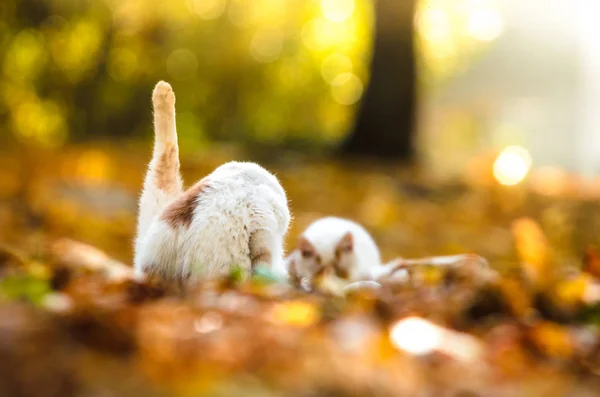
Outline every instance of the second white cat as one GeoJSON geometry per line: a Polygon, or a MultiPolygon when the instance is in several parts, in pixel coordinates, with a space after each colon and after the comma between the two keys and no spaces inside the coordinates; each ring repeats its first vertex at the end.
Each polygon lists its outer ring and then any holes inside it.
{"type": "Polygon", "coordinates": [[[350,290],[367,288],[371,289],[379,287],[381,282],[405,282],[409,280],[409,268],[419,266],[432,266],[450,269],[465,269],[476,279],[484,282],[493,279],[496,275],[483,257],[472,254],[428,257],[415,259],[398,258],[383,264],[378,246],[365,228],[353,221],[336,217],[327,217],[315,220],[301,235],[297,247],[286,260],[290,281],[308,290],[317,277],[326,273],[333,274],[346,285],[345,289],[350,290]]]}
{"type": "Polygon", "coordinates": [[[296,284],[301,285],[313,280],[322,273],[327,272],[333,273],[340,279],[350,282],[365,280],[375,280],[388,275],[395,266],[395,262],[391,265],[383,265],[378,247],[371,235],[359,224],[350,220],[337,217],[325,217],[315,221],[304,231],[300,237],[297,249],[293,251],[287,259],[287,264],[290,280],[296,284]]]}

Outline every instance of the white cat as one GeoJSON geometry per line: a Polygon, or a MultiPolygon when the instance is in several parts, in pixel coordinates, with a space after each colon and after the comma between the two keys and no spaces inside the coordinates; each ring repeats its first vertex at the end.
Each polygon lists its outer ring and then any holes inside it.
{"type": "Polygon", "coordinates": [[[290,280],[296,284],[306,286],[307,280],[311,281],[325,272],[334,273],[338,278],[351,282],[366,280],[376,280],[390,273],[395,266],[382,265],[380,252],[372,236],[358,223],[338,217],[325,217],[313,222],[301,235],[297,249],[293,251],[287,259],[287,264],[290,280]]]}
{"type": "Polygon", "coordinates": [[[244,162],[230,162],[220,166],[207,176],[185,191],[180,173],[175,116],[175,97],[171,86],[165,82],[158,82],[153,93],[155,136],[154,152],[145,179],[140,199],[134,264],[137,273],[155,276],[168,281],[189,282],[216,278],[228,274],[233,266],[239,266],[247,277],[256,265],[267,265],[276,275],[286,275],[283,258],[283,240],[290,222],[290,213],[285,192],[276,177],[257,164],[244,162]]]}
{"type": "MultiPolygon", "coordinates": [[[[403,283],[409,281],[409,268],[421,266],[433,266],[451,269],[466,269],[479,281],[489,281],[495,277],[495,273],[489,266],[488,261],[478,255],[468,254],[430,257],[414,259],[397,258],[384,264],[381,261],[380,251],[371,235],[358,223],[338,217],[325,217],[314,222],[301,234],[297,249],[292,252],[286,260],[286,264],[291,282],[308,290],[317,277],[325,273],[334,274],[342,281],[342,289],[347,292],[358,289],[375,289],[381,286],[381,282],[403,283]]],[[[335,289],[337,283],[328,283],[335,289]]]]}

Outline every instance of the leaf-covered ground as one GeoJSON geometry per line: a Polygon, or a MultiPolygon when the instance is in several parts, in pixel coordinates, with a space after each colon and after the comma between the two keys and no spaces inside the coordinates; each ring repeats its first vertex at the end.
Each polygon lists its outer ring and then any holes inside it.
{"type": "MultiPolygon", "coordinates": [[[[596,396],[600,391],[600,295],[599,291],[600,255],[593,247],[599,243],[600,209],[596,201],[570,190],[568,195],[542,195],[525,188],[501,188],[483,179],[469,184],[442,183],[404,171],[364,164],[347,165],[312,161],[286,153],[261,159],[275,170],[287,190],[295,219],[287,245],[292,246],[298,233],[315,218],[332,214],[350,217],[364,224],[378,241],[386,259],[475,252],[487,258],[498,275],[482,280],[477,268],[442,270],[426,266],[414,270],[408,283],[340,297],[327,289],[308,295],[274,283],[262,275],[243,285],[234,278],[199,286],[183,301],[163,285],[132,280],[126,264],[130,262],[137,190],[141,184],[147,153],[132,146],[117,149],[78,148],[56,153],[11,153],[0,157],[0,297],[0,396],[553,396],[596,396]]],[[[188,184],[237,153],[217,150],[183,160],[183,172],[188,184]]]]}

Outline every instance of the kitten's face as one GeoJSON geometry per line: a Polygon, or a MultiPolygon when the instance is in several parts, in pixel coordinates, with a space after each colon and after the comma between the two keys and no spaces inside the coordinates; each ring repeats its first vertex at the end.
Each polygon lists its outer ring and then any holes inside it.
{"type": "Polygon", "coordinates": [[[344,279],[349,279],[351,271],[354,267],[355,260],[354,243],[353,235],[348,231],[338,242],[335,248],[335,256],[332,265],[334,271],[337,277],[344,279]]]}
{"type": "Polygon", "coordinates": [[[316,248],[311,242],[304,237],[301,237],[298,248],[300,254],[296,264],[296,270],[300,278],[305,278],[312,281],[317,277],[325,273],[333,273],[338,277],[344,279],[349,279],[351,271],[354,265],[354,247],[352,234],[348,232],[339,240],[334,248],[334,254],[333,258],[327,258],[320,252],[316,248]]]}

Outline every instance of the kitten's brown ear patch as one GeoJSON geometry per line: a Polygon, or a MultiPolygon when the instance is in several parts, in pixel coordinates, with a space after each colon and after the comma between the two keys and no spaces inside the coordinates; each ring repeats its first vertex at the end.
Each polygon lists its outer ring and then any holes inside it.
{"type": "Polygon", "coordinates": [[[336,253],[345,253],[350,252],[353,250],[354,242],[353,236],[351,232],[348,232],[341,238],[336,247],[336,253]]]}
{"type": "Polygon", "coordinates": [[[299,241],[298,248],[302,256],[302,257],[307,258],[312,257],[316,255],[316,249],[314,246],[306,237],[302,236],[299,241]]]}
{"type": "Polygon", "coordinates": [[[203,179],[188,189],[174,201],[169,204],[164,210],[161,216],[161,219],[167,222],[172,228],[181,227],[189,227],[193,221],[194,210],[196,206],[197,198],[209,188],[208,182],[204,179],[203,179]]]}
{"type": "Polygon", "coordinates": [[[164,191],[170,192],[175,183],[173,183],[179,176],[179,170],[180,166],[177,148],[174,144],[170,144],[161,155],[155,168],[155,181],[158,188],[164,191]]]}

